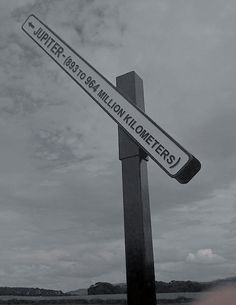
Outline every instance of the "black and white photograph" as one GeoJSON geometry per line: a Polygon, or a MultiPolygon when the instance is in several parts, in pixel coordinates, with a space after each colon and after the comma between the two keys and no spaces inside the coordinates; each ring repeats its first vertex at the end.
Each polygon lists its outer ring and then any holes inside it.
{"type": "Polygon", "coordinates": [[[236,1],[230,0],[0,0],[0,305],[94,304],[139,305],[234,305],[236,301],[236,1]]]}

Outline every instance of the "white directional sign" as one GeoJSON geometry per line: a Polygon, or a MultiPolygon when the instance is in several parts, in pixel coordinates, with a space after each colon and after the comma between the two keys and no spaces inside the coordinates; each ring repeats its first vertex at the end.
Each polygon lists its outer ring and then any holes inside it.
{"type": "Polygon", "coordinates": [[[127,97],[125,97],[107,80],[59,37],[34,15],[30,15],[22,27],[23,31],[33,39],[61,68],[101,107],[111,116],[113,120],[121,126],[156,163],[169,175],[182,183],[187,183],[196,173],[200,168],[200,162],[189,153],[181,146],[160,127],[154,122],[142,111],[137,107],[131,104],[127,97]]]}

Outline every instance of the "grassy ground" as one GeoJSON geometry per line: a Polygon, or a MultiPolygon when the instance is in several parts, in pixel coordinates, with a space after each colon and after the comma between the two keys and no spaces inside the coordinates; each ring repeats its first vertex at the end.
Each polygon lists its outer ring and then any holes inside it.
{"type": "MultiPolygon", "coordinates": [[[[106,300],[102,299],[94,299],[96,298],[88,300],[89,299],[80,299],[76,300],[76,299],[71,300],[71,299],[65,300],[67,299],[59,300],[34,300],[18,299],[4,300],[0,300],[0,305],[78,305],[82,304],[93,305],[102,305],[100,304],[109,305],[126,305],[126,300],[121,300],[115,299],[111,300],[107,299],[106,300]]],[[[192,299],[183,297],[178,297],[180,298],[170,300],[166,299],[159,299],[157,303],[157,304],[164,305],[186,305],[191,303],[192,299]]]]}

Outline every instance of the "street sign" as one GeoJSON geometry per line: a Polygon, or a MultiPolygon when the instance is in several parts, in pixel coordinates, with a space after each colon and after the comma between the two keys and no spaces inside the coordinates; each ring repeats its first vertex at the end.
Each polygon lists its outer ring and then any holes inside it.
{"type": "Polygon", "coordinates": [[[186,183],[190,181],[195,174],[199,171],[201,166],[199,161],[192,155],[188,152],[160,127],[141,110],[136,106],[131,104],[129,98],[121,92],[102,75],[97,71],[41,21],[33,15],[30,15],[24,23],[22,27],[23,31],[39,45],[67,74],[117,123],[121,126],[124,130],[152,159],[170,176],[176,179],[181,183],[186,183]]]}

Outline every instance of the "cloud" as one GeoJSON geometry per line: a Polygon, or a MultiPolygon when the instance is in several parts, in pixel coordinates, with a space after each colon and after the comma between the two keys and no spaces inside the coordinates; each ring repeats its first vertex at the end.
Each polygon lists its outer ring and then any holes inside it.
{"type": "Polygon", "coordinates": [[[2,255],[6,255],[5,259],[11,261],[11,266],[2,266],[1,269],[7,281],[12,277],[6,273],[10,271],[16,271],[15,278],[22,278],[22,282],[29,284],[30,279],[33,280],[33,272],[37,272],[37,278],[43,287],[45,287],[45,283],[43,283],[43,279],[48,278],[52,282],[47,286],[53,288],[57,287],[57,282],[64,281],[71,283],[72,287],[76,287],[76,285],[72,284],[76,277],[78,282],[88,281],[89,278],[90,281],[97,282],[101,278],[106,279],[106,275],[115,272],[121,273],[120,281],[124,281],[124,268],[119,267],[124,259],[124,246],[122,241],[116,240],[118,241],[105,241],[98,244],[94,243],[88,243],[72,244],[68,245],[67,249],[54,248],[53,246],[49,246],[48,249],[31,249],[28,247],[19,248],[17,253],[9,252],[2,255]]]}
{"type": "Polygon", "coordinates": [[[202,264],[216,264],[224,262],[225,260],[224,258],[214,253],[213,253],[212,249],[208,248],[209,249],[199,249],[195,254],[190,252],[187,257],[186,259],[188,262],[202,264]]]}
{"type": "Polygon", "coordinates": [[[112,82],[119,75],[134,69],[144,80],[146,112],[159,124],[202,162],[202,169],[187,186],[180,185],[164,173],[150,159],[149,164],[149,178],[156,272],[159,280],[186,279],[204,280],[231,275],[235,261],[235,185],[235,95],[235,18],[236,6],[234,0],[182,1],[178,4],[172,1],[150,0],[148,5],[141,1],[77,1],[73,0],[65,1],[3,1],[0,5],[0,49],[0,148],[0,216],[0,237],[2,248],[0,258],[0,274],[5,281],[3,285],[30,285],[68,290],[86,287],[93,282],[101,280],[114,282],[125,280],[124,237],[120,162],[118,158],[117,127],[97,105],[45,54],[20,30],[21,25],[29,14],[34,13],[112,82]]]}
{"type": "Polygon", "coordinates": [[[69,5],[62,0],[57,1],[36,1],[33,3],[27,4],[14,10],[12,13],[13,18],[19,21],[22,21],[31,13],[38,15],[42,20],[49,21],[54,24],[70,37],[77,41],[81,45],[89,47],[109,47],[114,48],[119,46],[121,36],[125,29],[125,24],[121,21],[119,8],[124,2],[123,0],[115,1],[117,2],[105,0],[99,2],[92,0],[83,0],[79,1],[71,0],[69,5]]]}
{"type": "Polygon", "coordinates": [[[53,167],[58,166],[66,166],[67,164],[76,163],[83,161],[87,161],[92,159],[94,155],[83,152],[83,136],[81,133],[73,132],[69,126],[68,126],[63,130],[56,129],[56,130],[41,129],[33,136],[33,140],[35,144],[35,150],[34,157],[48,161],[48,165],[53,167]]]}
{"type": "MultiPolygon", "coordinates": [[[[117,48],[120,43],[124,30],[117,2],[103,1],[98,4],[94,1],[70,1],[70,7],[62,1],[24,1],[18,6],[8,6],[6,2],[3,6],[7,13],[12,19],[12,24],[10,30],[4,22],[2,28],[6,25],[6,31],[3,32],[1,59],[5,71],[1,75],[0,116],[8,120],[17,118],[32,134],[27,138],[31,146],[31,154],[34,159],[38,159],[34,164],[40,164],[40,168],[44,167],[49,168],[68,167],[76,163],[91,160],[95,154],[103,158],[98,148],[99,142],[93,131],[98,130],[96,124],[103,123],[101,112],[97,112],[97,108],[87,103],[83,103],[85,94],[52,62],[35,46],[29,41],[19,29],[20,25],[30,13],[34,13],[46,22],[49,17],[52,25],[56,26],[61,36],[66,35],[68,43],[81,44],[82,40],[85,47],[93,52],[95,47],[98,52],[100,47],[107,49],[112,48],[117,48]],[[75,31],[81,26],[81,33],[75,31]],[[101,121],[96,122],[96,118],[101,121]],[[85,148],[89,142],[89,147],[85,148]],[[93,117],[93,121],[89,118],[93,117]]],[[[110,129],[104,132],[104,141],[103,146],[109,145],[105,138],[110,129]]],[[[107,57],[103,61],[107,61],[107,57]]]]}

